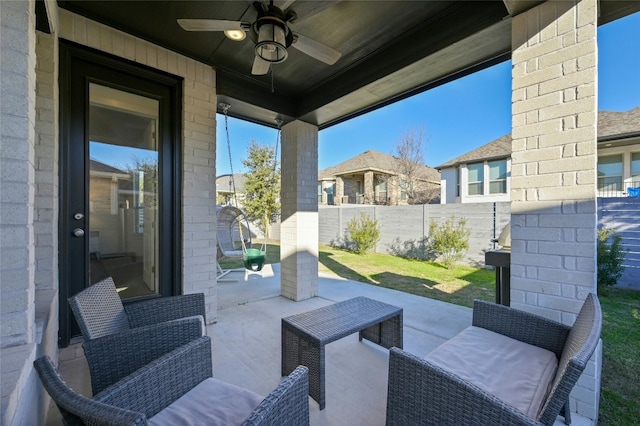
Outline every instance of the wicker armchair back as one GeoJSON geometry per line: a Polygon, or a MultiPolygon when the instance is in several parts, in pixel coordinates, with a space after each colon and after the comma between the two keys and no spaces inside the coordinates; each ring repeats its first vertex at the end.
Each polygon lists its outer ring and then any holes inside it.
{"type": "Polygon", "coordinates": [[[119,296],[112,278],[109,277],[90,286],[69,299],[70,306],[85,340],[89,340],[125,331],[134,328],[187,317],[201,315],[206,324],[204,296],[202,293],[158,298],[131,303],[124,306],[119,296]]]}

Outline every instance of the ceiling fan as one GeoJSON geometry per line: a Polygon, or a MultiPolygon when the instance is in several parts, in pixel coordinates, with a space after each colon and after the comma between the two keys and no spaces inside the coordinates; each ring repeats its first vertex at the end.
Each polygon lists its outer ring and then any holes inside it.
{"type": "Polygon", "coordinates": [[[248,32],[255,45],[255,57],[252,68],[252,75],[266,75],[269,71],[271,64],[280,63],[286,60],[288,56],[287,48],[292,47],[316,59],[329,65],[333,65],[341,56],[340,52],[317,41],[294,32],[288,26],[297,19],[296,13],[290,9],[285,11],[273,5],[273,0],[268,4],[258,1],[252,3],[259,14],[254,22],[207,19],[177,19],[178,24],[186,31],[224,31],[227,37],[234,40],[243,40],[248,32]]]}

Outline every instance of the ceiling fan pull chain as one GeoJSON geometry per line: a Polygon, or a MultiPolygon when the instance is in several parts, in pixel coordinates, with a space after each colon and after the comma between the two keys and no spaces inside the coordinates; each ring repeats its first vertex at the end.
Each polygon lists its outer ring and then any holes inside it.
{"type": "Polygon", "coordinates": [[[270,67],[271,83],[271,93],[273,93],[275,92],[274,85],[274,75],[273,66],[270,67]]]}

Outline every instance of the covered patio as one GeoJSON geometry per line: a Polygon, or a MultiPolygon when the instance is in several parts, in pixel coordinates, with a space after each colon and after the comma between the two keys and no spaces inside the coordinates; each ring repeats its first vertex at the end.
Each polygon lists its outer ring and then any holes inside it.
{"type": "MultiPolygon", "coordinates": [[[[343,53],[334,66],[305,54],[293,45],[288,59],[271,74],[252,73],[255,55],[253,43],[237,44],[220,33],[189,33],[178,26],[177,18],[254,21],[263,4],[238,1],[120,2],[116,8],[111,1],[32,0],[0,2],[2,131],[1,221],[2,249],[0,264],[2,303],[0,337],[3,424],[40,424],[49,402],[31,365],[41,355],[66,359],[59,349],[73,337],[67,299],[72,285],[87,287],[90,251],[83,227],[90,210],[86,188],[75,192],[67,173],[70,166],[90,163],[82,120],[87,115],[84,94],[79,92],[80,106],[70,113],[66,69],[69,52],[91,56],[87,69],[97,73],[115,62],[128,77],[143,73],[171,81],[173,106],[163,147],[175,154],[164,168],[174,199],[167,203],[164,237],[171,236],[159,280],[168,290],[157,295],[204,293],[213,342],[240,336],[237,345],[230,339],[224,349],[238,348],[233,363],[242,358],[248,369],[234,379],[254,383],[260,393],[278,381],[278,369],[264,373],[250,368],[263,352],[248,346],[252,314],[258,318],[277,308],[283,310],[269,320],[272,325],[289,309],[297,313],[347,296],[328,295],[318,274],[318,216],[317,195],[318,131],[332,125],[511,58],[512,64],[512,205],[511,306],[571,325],[585,297],[596,290],[596,155],[598,76],[597,26],[640,10],[639,2],[595,0],[553,1],[532,0],[411,2],[311,1],[275,1],[287,13],[287,21],[300,36],[312,38],[343,53]],[[230,115],[269,126],[282,119],[282,195],[281,268],[275,297],[227,309],[224,303],[225,285],[216,279],[216,115],[222,103],[232,105],[230,115]],[[236,314],[240,331],[217,331],[236,314]],[[68,193],[81,197],[79,209],[65,204],[68,193]],[[72,145],[71,129],[81,136],[72,145]],[[78,247],[75,257],[68,246],[78,247]]],[[[571,410],[593,421],[597,421],[602,351],[597,350],[571,397],[571,410]]],[[[444,314],[420,332],[406,321],[407,349],[412,349],[412,333],[433,333],[447,322],[444,314]]],[[[360,343],[358,349],[384,365],[385,353],[360,343]]],[[[456,332],[450,330],[416,345],[417,352],[456,332]]],[[[215,354],[216,374],[223,374],[224,359],[215,354]]],[[[353,342],[348,339],[335,344],[339,353],[353,342]]],[[[265,362],[278,364],[276,348],[265,362]]],[[[341,365],[328,374],[339,378],[341,365]]],[[[340,404],[330,398],[327,410],[340,404]]],[[[426,307],[415,310],[425,316],[426,307]]]]}
{"type": "MultiPolygon", "coordinates": [[[[384,288],[349,280],[328,274],[319,274],[319,296],[299,302],[294,302],[279,295],[280,283],[280,264],[273,264],[273,274],[250,274],[245,281],[244,271],[231,272],[227,277],[231,280],[219,283],[219,310],[217,322],[207,327],[207,333],[212,339],[214,377],[266,396],[280,381],[281,344],[280,337],[280,318],[311,310],[354,297],[363,296],[404,308],[404,349],[412,353],[423,356],[471,324],[472,309],[384,288]]],[[[316,401],[310,399],[310,422],[311,426],[385,425],[385,415],[389,351],[368,341],[359,341],[356,333],[332,343],[326,347],[326,409],[320,410],[316,401]]],[[[71,386],[88,396],[92,393],[85,359],[77,355],[82,351],[79,344],[61,350],[60,370],[71,386]]],[[[46,425],[52,426],[60,424],[60,414],[52,403],[46,425]]],[[[572,425],[581,426],[591,424],[588,418],[573,414],[572,425]]],[[[556,426],[564,425],[564,419],[559,415],[556,426]]]]}

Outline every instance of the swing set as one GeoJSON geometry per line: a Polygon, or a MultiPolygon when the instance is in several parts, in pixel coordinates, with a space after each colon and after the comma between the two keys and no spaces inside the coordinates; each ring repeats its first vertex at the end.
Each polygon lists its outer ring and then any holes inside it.
{"type": "MultiPolygon", "coordinates": [[[[244,266],[247,271],[260,272],[265,265],[268,234],[266,231],[260,248],[253,248],[249,221],[244,212],[238,208],[239,204],[237,198],[236,187],[234,178],[230,139],[228,125],[228,111],[231,105],[221,103],[225,118],[225,128],[230,168],[230,186],[234,205],[221,206],[217,207],[217,232],[218,248],[223,257],[232,258],[238,258],[242,257],[244,266]],[[244,237],[247,232],[248,238],[244,237]]],[[[280,141],[281,120],[277,120],[278,130],[275,152],[274,171],[276,167],[278,145],[280,141]]],[[[218,279],[230,272],[222,270],[218,263],[218,279]]]]}

